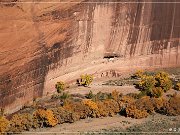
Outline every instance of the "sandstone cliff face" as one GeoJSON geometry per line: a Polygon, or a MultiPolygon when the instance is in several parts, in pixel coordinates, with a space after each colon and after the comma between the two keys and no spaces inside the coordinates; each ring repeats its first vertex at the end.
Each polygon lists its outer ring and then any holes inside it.
{"type": "Polygon", "coordinates": [[[64,3],[1,3],[0,8],[0,97],[0,108],[5,108],[6,112],[10,113],[19,109],[26,103],[31,101],[35,98],[44,96],[55,91],[54,86],[57,81],[61,80],[69,82],[78,78],[80,74],[87,73],[94,74],[95,77],[108,76],[119,76],[121,72],[134,70],[141,68],[155,68],[180,66],[180,3],[156,3],[158,0],[149,1],[149,3],[145,3],[134,1],[131,3],[125,3],[121,0],[112,2],[112,0],[101,1],[96,0],[91,3],[87,1],[77,0],[70,4],[64,3]],[[117,57],[109,60],[108,57],[117,57]]]}

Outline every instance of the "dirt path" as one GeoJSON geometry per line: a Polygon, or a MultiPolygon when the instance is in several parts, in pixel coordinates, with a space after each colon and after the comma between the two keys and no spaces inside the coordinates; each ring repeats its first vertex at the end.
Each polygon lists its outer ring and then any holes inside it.
{"type": "MultiPolygon", "coordinates": [[[[142,125],[147,122],[153,121],[154,119],[161,118],[169,119],[170,117],[157,114],[153,115],[155,116],[151,115],[146,118],[140,119],[136,119],[124,117],[125,116],[116,115],[112,117],[94,118],[89,118],[74,122],[75,123],[66,123],[58,125],[52,128],[47,128],[37,129],[33,131],[22,134],[32,135],[36,135],[36,134],[40,135],[49,134],[47,135],[66,134],[79,134],[83,133],[101,131],[103,130],[110,131],[117,128],[118,130],[119,131],[124,130],[129,127],[131,127],[137,125],[142,125]]],[[[105,80],[99,80],[101,81],[96,81],[91,84],[90,87],[72,87],[66,90],[66,92],[68,92],[71,94],[84,94],[82,95],[89,93],[90,89],[94,94],[100,92],[98,91],[105,92],[111,92],[114,90],[116,90],[125,95],[125,94],[132,93],[139,93],[139,90],[137,89],[133,86],[118,86],[102,85],[104,81],[105,80]]],[[[172,94],[176,92],[175,90],[169,90],[164,96],[168,94],[172,94]]]]}
{"type": "Polygon", "coordinates": [[[125,94],[132,93],[139,93],[139,90],[137,89],[133,86],[117,86],[107,85],[103,85],[104,82],[110,79],[108,78],[104,80],[99,80],[93,81],[93,83],[88,87],[79,86],[79,87],[76,86],[75,88],[75,86],[70,88],[65,91],[68,92],[71,94],[84,94],[82,95],[89,93],[91,91],[95,94],[101,91],[102,92],[107,92],[109,93],[113,91],[114,90],[116,90],[121,93],[125,95],[125,94]]]}
{"type": "Polygon", "coordinates": [[[78,121],[74,123],[68,124],[70,123],[66,123],[59,125],[58,125],[52,128],[47,128],[39,129],[35,131],[26,133],[22,133],[25,134],[31,135],[38,134],[43,134],[47,133],[48,135],[52,135],[56,133],[74,134],[78,134],[81,132],[88,132],[99,131],[104,129],[109,130],[107,129],[117,128],[119,127],[124,129],[128,127],[132,126],[136,124],[140,124],[145,122],[149,119],[147,118],[145,118],[137,120],[136,119],[128,118],[127,118],[123,116],[117,115],[113,117],[95,118],[84,119],[79,121],[78,121]]]}
{"type": "MultiPolygon", "coordinates": [[[[105,92],[110,93],[114,90],[118,91],[118,92],[123,94],[124,95],[128,94],[129,93],[139,93],[141,92],[132,85],[128,86],[119,86],[107,85],[103,85],[105,81],[109,80],[109,78],[102,80],[97,80],[92,83],[89,87],[77,86],[72,87],[64,91],[69,92],[69,94],[80,94],[84,95],[90,92],[91,91],[95,94],[101,91],[101,92],[105,92]]],[[[172,95],[176,93],[178,94],[176,95],[180,95],[180,91],[177,91],[172,89],[163,94],[163,97],[166,97],[166,95],[172,95]]]]}
{"type": "Polygon", "coordinates": [[[89,88],[83,87],[79,87],[71,89],[66,90],[71,94],[84,94],[82,95],[89,93],[89,91],[91,91],[95,94],[101,91],[102,92],[107,92],[109,93],[113,91],[114,90],[116,90],[121,93],[125,95],[125,94],[132,93],[137,93],[139,92],[138,89],[135,89],[134,86],[90,86],[89,88]]]}
{"type": "MultiPolygon", "coordinates": [[[[29,132],[24,132],[23,135],[42,135],[46,134],[51,135],[63,134],[76,135],[90,133],[94,133],[92,132],[98,133],[102,132],[107,134],[115,131],[119,133],[120,132],[131,132],[126,128],[133,128],[134,130],[131,130],[132,133],[135,130],[136,133],[138,130],[146,132],[150,134],[152,132],[169,132],[170,127],[171,128],[176,128],[178,129],[180,125],[179,120],[180,122],[180,117],[178,116],[169,116],[158,114],[154,114],[156,115],[151,115],[146,118],[141,119],[137,119],[129,118],[122,116],[118,115],[111,117],[97,118],[93,118],[85,119],[69,124],[71,123],[66,123],[59,125],[56,126],[52,128],[47,128],[37,129],[33,131],[29,132]],[[136,127],[140,126],[139,127],[139,128],[136,127]]],[[[180,131],[179,129],[178,134],[180,131]]]]}

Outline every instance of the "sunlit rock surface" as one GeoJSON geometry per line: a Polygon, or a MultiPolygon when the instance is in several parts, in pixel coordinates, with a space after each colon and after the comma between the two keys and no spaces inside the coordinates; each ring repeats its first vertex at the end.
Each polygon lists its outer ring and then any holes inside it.
{"type": "Polygon", "coordinates": [[[81,74],[86,73],[94,74],[95,77],[112,76],[119,76],[122,72],[145,68],[180,67],[180,3],[156,3],[160,0],[150,0],[145,3],[142,1],[133,0],[130,2],[124,3],[125,0],[97,0],[92,3],[90,1],[74,0],[71,4],[63,3],[49,3],[44,3],[46,0],[33,3],[23,3],[22,0],[9,0],[4,2],[0,4],[0,108],[5,108],[5,111],[10,113],[19,109],[25,104],[38,97],[46,96],[49,93],[53,93],[55,90],[54,86],[57,81],[62,80],[68,82],[74,82],[81,74]]]}

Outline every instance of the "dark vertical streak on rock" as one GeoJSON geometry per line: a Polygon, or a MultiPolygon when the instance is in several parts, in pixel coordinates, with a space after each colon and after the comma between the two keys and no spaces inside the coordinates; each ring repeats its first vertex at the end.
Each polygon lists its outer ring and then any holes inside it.
{"type": "Polygon", "coordinates": [[[89,4],[85,7],[87,7],[87,17],[88,15],[87,22],[87,29],[86,42],[86,46],[84,52],[87,53],[91,45],[93,36],[93,29],[94,19],[93,21],[94,14],[94,10],[96,5],[94,4],[89,4]]]}
{"type": "Polygon", "coordinates": [[[108,45],[106,48],[110,49],[105,51],[109,52],[114,52],[114,49],[113,44],[115,36],[118,36],[115,34],[117,34],[119,19],[119,9],[120,11],[119,6],[120,8],[119,4],[113,4],[113,8],[114,12],[113,11],[114,15],[112,17],[112,25],[111,23],[112,26],[110,34],[110,37],[108,45]]]}
{"type": "MultiPolygon", "coordinates": [[[[174,37],[173,36],[174,25],[175,19],[176,5],[177,4],[173,4],[174,9],[173,7],[172,18],[171,29],[170,34],[170,38],[174,37]]],[[[169,53],[169,64],[171,59],[170,53],[171,55],[171,49],[173,45],[173,42],[170,42],[170,46],[169,50],[170,48],[169,53]]]]}
{"type": "Polygon", "coordinates": [[[142,11],[142,6],[144,6],[140,3],[138,3],[137,8],[137,12],[135,18],[134,23],[131,30],[130,38],[128,42],[128,44],[131,44],[130,53],[131,58],[133,56],[134,56],[136,48],[138,36],[139,34],[139,29],[140,21],[142,17],[141,13],[142,11]]]}
{"type": "MultiPolygon", "coordinates": [[[[46,64],[47,66],[46,59],[47,59],[46,54],[47,49],[46,47],[46,43],[44,39],[44,33],[40,31],[38,24],[39,25],[36,18],[36,14],[34,10],[34,6],[32,3],[31,7],[32,19],[34,23],[34,26],[39,36],[39,39],[38,43],[41,48],[42,48],[42,52],[40,57],[39,58],[41,59],[34,60],[33,59],[32,64],[39,63],[43,63],[40,65],[36,64],[38,66],[35,68],[39,68],[39,66],[42,66],[43,74],[41,76],[41,82],[44,82],[45,81],[45,77],[47,73],[47,71],[46,64]]],[[[34,87],[33,98],[42,97],[43,93],[44,85],[44,83],[42,83],[41,86],[36,88],[37,87],[34,87]]],[[[38,77],[34,76],[34,80],[38,77]]]]}

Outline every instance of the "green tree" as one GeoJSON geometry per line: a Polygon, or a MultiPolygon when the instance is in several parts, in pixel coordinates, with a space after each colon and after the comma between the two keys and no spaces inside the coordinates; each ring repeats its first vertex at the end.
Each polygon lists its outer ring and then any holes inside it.
{"type": "Polygon", "coordinates": [[[56,88],[58,93],[61,93],[65,88],[65,83],[61,81],[59,82],[57,82],[55,86],[55,88],[56,88]]]}
{"type": "Polygon", "coordinates": [[[81,75],[81,79],[80,84],[83,86],[89,86],[91,84],[93,80],[93,76],[92,75],[84,74],[86,75],[81,75]]]}

